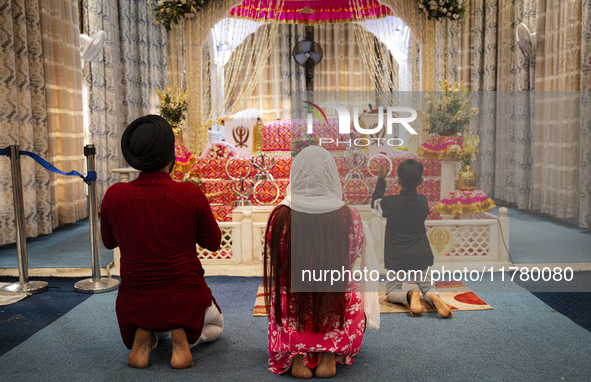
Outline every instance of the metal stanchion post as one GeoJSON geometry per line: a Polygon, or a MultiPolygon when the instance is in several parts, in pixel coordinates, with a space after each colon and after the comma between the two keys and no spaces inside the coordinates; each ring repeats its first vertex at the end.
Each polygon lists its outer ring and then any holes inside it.
{"type": "MultiPolygon", "coordinates": [[[[91,258],[92,278],[79,281],[75,285],[75,291],[82,293],[102,293],[111,291],[117,289],[119,284],[118,280],[110,278],[101,278],[100,251],[99,245],[98,206],[98,202],[96,188],[96,182],[88,182],[88,204],[91,251],[91,258]]],[[[84,149],[84,154],[87,160],[87,172],[96,171],[96,150],[94,145],[87,145],[84,149]]]]}
{"type": "Polygon", "coordinates": [[[26,233],[24,215],[23,193],[22,186],[19,145],[12,145],[6,148],[7,156],[9,156],[11,161],[11,167],[15,216],[17,256],[18,258],[19,282],[7,285],[1,289],[3,293],[19,293],[26,292],[32,294],[40,293],[48,289],[48,283],[43,281],[29,281],[28,276],[28,261],[26,243],[26,233]]]}

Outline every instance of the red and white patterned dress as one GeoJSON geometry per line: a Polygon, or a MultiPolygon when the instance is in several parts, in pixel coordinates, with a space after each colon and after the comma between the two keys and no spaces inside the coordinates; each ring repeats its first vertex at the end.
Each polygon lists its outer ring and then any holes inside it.
{"type": "MultiPolygon", "coordinates": [[[[334,328],[324,333],[303,332],[298,329],[299,325],[295,316],[295,299],[287,304],[285,290],[281,292],[282,320],[282,326],[277,326],[275,319],[275,294],[271,290],[272,300],[272,306],[270,311],[268,332],[269,370],[281,375],[290,369],[292,360],[297,355],[303,355],[303,364],[314,369],[319,363],[322,352],[335,353],[337,363],[351,365],[354,357],[359,353],[362,343],[365,326],[365,320],[361,297],[358,286],[355,282],[351,281],[346,297],[345,319],[343,328],[339,329],[339,319],[336,317],[334,328]],[[291,313],[288,318],[288,308],[291,313]]],[[[350,207],[352,224],[349,233],[349,268],[350,270],[361,253],[364,240],[364,232],[361,217],[356,209],[350,207]]],[[[269,229],[268,238],[270,240],[271,229],[269,229]]]]}

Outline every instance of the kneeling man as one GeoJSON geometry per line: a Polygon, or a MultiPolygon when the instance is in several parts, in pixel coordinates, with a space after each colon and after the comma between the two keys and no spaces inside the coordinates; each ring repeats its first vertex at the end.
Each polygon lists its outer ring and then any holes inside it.
{"type": "Polygon", "coordinates": [[[138,178],[132,182],[115,184],[107,190],[101,205],[101,234],[105,247],[111,249],[119,246],[121,254],[121,282],[116,303],[116,311],[123,342],[131,351],[128,360],[128,365],[139,368],[148,367],[150,351],[171,332],[173,348],[171,363],[172,368],[183,368],[193,366],[190,348],[198,343],[212,341],[218,338],[223,329],[223,318],[204,277],[204,271],[196,253],[196,244],[213,252],[220,247],[221,233],[205,196],[196,184],[174,182],[169,175],[175,160],[173,130],[167,121],[159,116],[149,115],[133,121],[122,135],[121,146],[124,157],[131,166],[141,171],[138,178]]]}

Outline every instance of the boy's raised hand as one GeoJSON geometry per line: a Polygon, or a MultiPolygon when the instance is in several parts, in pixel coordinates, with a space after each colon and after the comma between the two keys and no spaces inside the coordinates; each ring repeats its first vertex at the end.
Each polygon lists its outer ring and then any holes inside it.
{"type": "Polygon", "coordinates": [[[383,179],[385,179],[388,173],[387,168],[388,165],[387,164],[383,164],[378,173],[378,178],[383,179]]]}

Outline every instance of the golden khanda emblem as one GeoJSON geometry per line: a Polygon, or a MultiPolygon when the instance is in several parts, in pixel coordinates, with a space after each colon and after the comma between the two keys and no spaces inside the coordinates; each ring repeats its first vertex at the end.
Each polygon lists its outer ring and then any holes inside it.
{"type": "MultiPolygon", "coordinates": [[[[378,145],[379,139],[383,139],[385,136],[386,129],[381,129],[380,131],[374,134],[370,134],[371,141],[371,145],[378,145]]],[[[376,123],[371,126],[370,129],[372,129],[376,128],[378,124],[376,123]]]]}
{"type": "Polygon", "coordinates": [[[428,232],[428,236],[432,249],[434,249],[437,254],[445,254],[449,252],[453,244],[453,237],[451,233],[448,229],[441,227],[435,227],[428,232]]]}
{"type": "Polygon", "coordinates": [[[245,143],[248,141],[249,137],[249,130],[243,126],[238,126],[234,128],[233,127],[232,133],[234,140],[236,143],[236,147],[240,148],[241,147],[247,147],[249,146],[245,143]]]}

